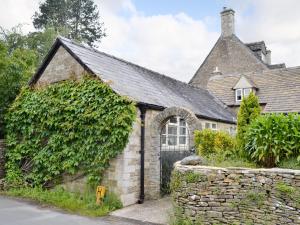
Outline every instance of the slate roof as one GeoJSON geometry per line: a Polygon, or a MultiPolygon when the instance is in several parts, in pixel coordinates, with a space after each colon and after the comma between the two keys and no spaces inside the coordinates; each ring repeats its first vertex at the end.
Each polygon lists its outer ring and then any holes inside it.
{"type": "Polygon", "coordinates": [[[34,84],[38,80],[45,68],[50,61],[52,56],[61,45],[88,71],[96,75],[102,80],[108,82],[114,91],[123,96],[127,96],[140,103],[144,103],[155,106],[166,107],[170,107],[175,106],[187,108],[191,110],[198,116],[205,118],[232,123],[235,123],[235,119],[232,113],[224,107],[227,107],[206,90],[192,86],[183,82],[179,81],[145,68],[88,47],[75,43],[65,38],[59,37],[56,41],[52,49],[43,64],[29,83],[34,84]]]}
{"type": "MultiPolygon", "coordinates": [[[[296,67],[292,68],[286,68],[280,69],[266,70],[262,72],[254,73],[247,73],[241,74],[253,82],[257,85],[258,90],[256,94],[259,98],[260,103],[265,104],[264,112],[300,112],[300,67],[296,67]]],[[[240,79],[241,75],[230,75],[225,76],[219,75],[211,77],[208,83],[208,89],[228,106],[233,106],[238,105],[235,101],[235,93],[232,89],[239,79],[240,79]]]]}

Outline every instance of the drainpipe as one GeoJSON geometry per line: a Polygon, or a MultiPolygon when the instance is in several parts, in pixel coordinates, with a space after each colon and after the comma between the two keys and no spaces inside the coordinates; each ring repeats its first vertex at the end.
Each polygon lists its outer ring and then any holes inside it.
{"type": "Polygon", "coordinates": [[[138,202],[140,204],[142,204],[144,201],[144,196],[145,198],[144,191],[144,165],[145,147],[145,121],[146,107],[142,105],[140,105],[139,108],[140,112],[141,126],[141,134],[140,138],[141,144],[140,155],[141,153],[140,164],[140,196],[138,202]]]}

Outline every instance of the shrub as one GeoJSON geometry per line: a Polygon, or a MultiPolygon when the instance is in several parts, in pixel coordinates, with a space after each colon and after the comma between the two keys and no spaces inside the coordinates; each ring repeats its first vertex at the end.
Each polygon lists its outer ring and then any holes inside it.
{"type": "Polygon", "coordinates": [[[248,97],[243,98],[238,112],[237,123],[237,143],[239,148],[242,152],[242,154],[245,147],[246,140],[245,139],[247,128],[251,122],[257,118],[260,114],[261,110],[257,96],[252,92],[251,92],[248,97]]]}
{"type": "Polygon", "coordinates": [[[52,186],[59,182],[64,174],[73,174],[79,172],[83,172],[88,175],[90,181],[99,181],[103,170],[109,165],[109,160],[121,152],[125,147],[132,128],[132,124],[136,117],[136,109],[132,101],[118,95],[107,85],[96,79],[86,77],[77,81],[70,80],[35,89],[24,88],[10,109],[6,118],[7,124],[7,134],[6,141],[8,148],[6,156],[7,181],[11,183],[22,184],[26,183],[35,186],[52,186]]]}
{"type": "Polygon", "coordinates": [[[207,156],[211,154],[218,153],[232,152],[236,147],[236,143],[235,138],[230,135],[226,132],[222,131],[214,131],[209,129],[205,129],[201,131],[195,131],[195,145],[199,154],[205,156],[207,156]]]}
{"type": "Polygon", "coordinates": [[[267,167],[273,167],[277,165],[282,159],[286,159],[290,157],[299,157],[300,153],[300,116],[296,114],[291,114],[287,116],[282,114],[269,114],[261,116],[250,125],[246,137],[246,150],[252,159],[253,159],[260,164],[267,167]]]}

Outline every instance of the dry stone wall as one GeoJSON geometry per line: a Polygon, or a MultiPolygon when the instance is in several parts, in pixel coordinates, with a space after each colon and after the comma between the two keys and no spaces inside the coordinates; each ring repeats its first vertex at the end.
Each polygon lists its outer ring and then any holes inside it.
{"type": "Polygon", "coordinates": [[[4,178],[5,172],[5,147],[4,140],[2,139],[0,139],[0,179],[4,178]]]}
{"type": "Polygon", "coordinates": [[[300,170],[278,169],[256,169],[234,168],[220,168],[204,166],[184,166],[177,162],[172,177],[173,199],[178,209],[176,210],[181,216],[186,217],[198,224],[243,224],[247,225],[254,224],[300,224],[300,170]]]}

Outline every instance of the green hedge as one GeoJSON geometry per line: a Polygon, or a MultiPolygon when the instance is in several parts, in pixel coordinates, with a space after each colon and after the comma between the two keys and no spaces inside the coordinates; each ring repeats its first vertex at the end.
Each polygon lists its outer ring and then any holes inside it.
{"type": "Polygon", "coordinates": [[[7,171],[7,181],[16,184],[22,184],[26,183],[32,185],[52,186],[59,182],[64,174],[73,174],[79,171],[88,174],[91,181],[100,181],[103,170],[108,166],[110,159],[117,156],[126,146],[136,115],[136,109],[133,102],[116,94],[109,86],[96,79],[86,77],[78,81],[72,80],[53,84],[47,87],[34,89],[24,88],[10,109],[6,118],[7,126],[6,142],[8,147],[6,167],[7,171]]]}
{"type": "Polygon", "coordinates": [[[205,129],[201,131],[195,131],[195,145],[199,154],[205,156],[207,156],[211,154],[222,153],[226,152],[227,151],[233,151],[236,147],[236,142],[234,137],[233,137],[228,133],[224,131],[214,131],[210,129],[205,129]]]}
{"type": "Polygon", "coordinates": [[[296,114],[282,115],[284,114],[267,114],[261,116],[253,122],[250,125],[246,134],[246,150],[249,156],[258,163],[264,166],[269,167],[273,167],[285,159],[298,157],[298,160],[300,160],[300,115],[296,114]]]}

